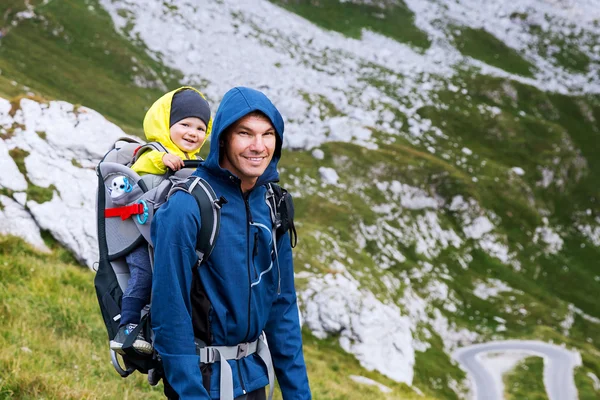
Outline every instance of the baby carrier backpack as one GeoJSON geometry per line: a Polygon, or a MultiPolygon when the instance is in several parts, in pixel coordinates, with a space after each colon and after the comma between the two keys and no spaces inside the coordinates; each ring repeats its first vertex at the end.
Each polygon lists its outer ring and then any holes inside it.
{"type": "MultiPolygon", "coordinates": [[[[197,245],[197,252],[206,258],[211,252],[218,234],[221,200],[217,199],[210,185],[200,178],[189,176],[202,160],[189,160],[184,162],[186,167],[174,173],[168,172],[163,175],[145,175],[141,177],[129,167],[146,151],[153,150],[168,152],[161,144],[156,142],[146,143],[132,138],[121,138],[115,142],[111,149],[107,152],[96,168],[98,178],[97,199],[97,220],[99,255],[98,267],[94,282],[99,303],[109,340],[114,339],[119,327],[121,315],[121,301],[129,279],[129,268],[125,260],[127,254],[143,243],[148,242],[152,262],[152,243],[150,235],[150,225],[155,212],[168,198],[172,190],[184,190],[194,196],[201,210],[202,224],[197,245]]],[[[142,318],[137,327],[123,344],[123,367],[119,361],[115,352],[111,350],[111,359],[114,367],[123,378],[137,370],[145,374],[160,365],[156,353],[151,356],[140,354],[133,349],[133,342],[139,331],[143,332],[148,341],[152,342],[152,332],[149,322],[149,304],[142,312],[142,318]]]]}
{"type": "MultiPolygon", "coordinates": [[[[110,342],[117,333],[121,316],[121,301],[129,279],[129,268],[125,260],[126,255],[144,242],[148,242],[152,263],[153,256],[150,226],[155,212],[175,191],[182,190],[194,196],[200,210],[201,224],[196,247],[198,258],[197,267],[209,257],[218,235],[220,224],[220,209],[228,201],[222,197],[218,198],[209,184],[201,178],[190,175],[203,160],[185,160],[185,168],[174,173],[170,171],[163,175],[145,175],[141,177],[130,168],[143,153],[150,150],[167,151],[159,142],[145,143],[139,139],[123,138],[117,140],[96,167],[98,179],[97,198],[97,222],[99,253],[99,261],[94,282],[100,308],[110,342]]],[[[111,361],[116,371],[124,378],[136,371],[149,375],[150,384],[157,384],[161,376],[160,358],[157,354],[143,355],[133,350],[133,341],[141,330],[147,341],[153,343],[153,334],[149,319],[150,304],[142,312],[142,318],[136,329],[129,334],[122,347],[124,353],[122,366],[115,352],[111,350],[111,361]]],[[[269,184],[269,204],[276,240],[289,230],[292,247],[297,244],[297,236],[293,220],[293,203],[288,191],[275,184],[269,184]]]]}

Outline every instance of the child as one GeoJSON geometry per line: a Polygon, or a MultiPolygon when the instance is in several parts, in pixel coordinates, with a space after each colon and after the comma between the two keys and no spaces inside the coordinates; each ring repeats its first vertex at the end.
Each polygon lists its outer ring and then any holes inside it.
{"type": "MultiPolygon", "coordinates": [[[[144,132],[148,141],[159,142],[167,148],[169,152],[147,151],[130,167],[140,175],[149,174],[161,175],[167,172],[167,168],[176,171],[184,166],[183,159],[195,159],[206,138],[210,124],[210,107],[203,95],[192,87],[183,87],[166,94],[157,100],[147,112],[144,121],[144,132]]],[[[126,338],[139,323],[142,309],[149,303],[152,283],[152,274],[148,246],[144,243],[125,256],[130,270],[130,278],[122,299],[120,327],[115,337],[110,343],[110,349],[123,354],[122,346],[126,338]]],[[[140,353],[152,354],[152,345],[139,333],[132,347],[140,353]]]]}

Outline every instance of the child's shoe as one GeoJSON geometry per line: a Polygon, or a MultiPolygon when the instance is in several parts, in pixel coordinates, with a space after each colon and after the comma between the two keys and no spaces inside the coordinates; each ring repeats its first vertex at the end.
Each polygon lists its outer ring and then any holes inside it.
{"type": "MultiPolygon", "coordinates": [[[[110,349],[115,351],[120,354],[125,354],[122,348],[125,341],[127,337],[138,325],[131,323],[120,327],[114,339],[110,341],[110,349]]],[[[152,345],[148,342],[145,339],[142,332],[140,331],[132,345],[135,350],[143,354],[152,354],[153,350],[152,345]]]]}

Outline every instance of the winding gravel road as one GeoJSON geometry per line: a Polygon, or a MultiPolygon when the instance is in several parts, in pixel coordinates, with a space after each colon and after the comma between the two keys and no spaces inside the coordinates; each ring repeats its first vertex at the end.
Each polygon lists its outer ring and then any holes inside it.
{"type": "Polygon", "coordinates": [[[474,399],[481,400],[503,400],[503,390],[501,377],[495,376],[494,371],[489,370],[480,360],[480,356],[486,353],[518,352],[530,354],[544,358],[544,383],[549,400],[576,400],[578,397],[574,379],[574,368],[582,363],[579,353],[570,351],[560,346],[538,341],[527,341],[513,340],[509,341],[490,342],[464,347],[456,350],[453,356],[468,373],[468,377],[472,380],[474,388],[474,399]]]}

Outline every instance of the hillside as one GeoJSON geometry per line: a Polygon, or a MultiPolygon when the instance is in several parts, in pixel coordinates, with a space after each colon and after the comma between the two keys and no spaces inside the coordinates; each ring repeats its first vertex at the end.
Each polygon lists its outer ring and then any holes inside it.
{"type": "MultiPolygon", "coordinates": [[[[504,339],[536,339],[565,345],[581,354],[582,364],[575,376],[580,399],[600,396],[600,308],[595,295],[600,289],[600,186],[596,183],[600,168],[600,10],[592,1],[552,2],[533,0],[520,2],[434,1],[209,1],[200,8],[185,1],[9,1],[0,6],[8,32],[0,42],[0,152],[5,173],[0,179],[0,233],[19,235],[40,249],[53,247],[50,271],[79,277],[65,280],[76,299],[89,297],[92,273],[78,270],[54,241],[69,249],[80,262],[92,266],[95,255],[91,206],[95,188],[93,166],[112,139],[125,132],[139,135],[144,111],[157,96],[182,82],[199,86],[215,106],[228,88],[241,84],[258,88],[271,96],[286,118],[285,150],[282,160],[282,183],[294,194],[300,241],[295,256],[309,371],[315,398],[364,398],[383,396],[376,387],[355,382],[350,375],[366,376],[394,390],[387,398],[406,398],[422,392],[433,398],[463,398],[468,389],[465,373],[452,358],[452,351],[467,344],[504,339]],[[64,209],[74,213],[72,225],[60,224],[64,209]],[[68,177],[81,183],[74,199],[68,177]],[[44,156],[52,160],[41,174],[44,156]]],[[[67,396],[63,379],[43,389],[29,383],[41,377],[34,371],[0,383],[0,393],[19,393],[18,398],[67,396]]],[[[22,276],[0,286],[0,296],[24,305],[41,296],[67,313],[69,306],[33,287],[31,297],[19,297],[29,283],[25,269],[22,276]]],[[[46,257],[13,238],[3,238],[4,267],[39,262],[46,257]]],[[[89,326],[85,351],[103,357],[100,315],[90,315],[71,327],[89,326]]],[[[27,345],[4,332],[2,371],[16,371],[9,359],[25,360],[27,345]]],[[[25,329],[8,305],[2,313],[12,330],[25,329]]],[[[105,390],[88,382],[80,387],[93,399],[105,390]]],[[[507,395],[516,398],[526,389],[512,387],[507,395]]],[[[56,280],[49,270],[38,282],[56,280]]],[[[53,358],[70,362],[64,351],[53,358]]],[[[132,390],[148,390],[140,380],[132,390]]],[[[105,369],[93,378],[109,379],[105,369]]],[[[506,382],[523,382],[513,373],[506,382]]],[[[86,309],[94,314],[92,297],[86,309]]],[[[539,395],[539,385],[528,386],[539,395]]],[[[66,335],[57,328],[51,335],[66,335]]]]}

